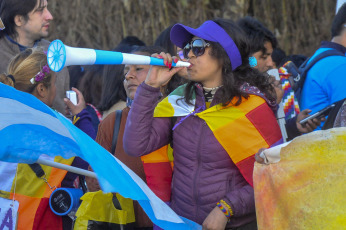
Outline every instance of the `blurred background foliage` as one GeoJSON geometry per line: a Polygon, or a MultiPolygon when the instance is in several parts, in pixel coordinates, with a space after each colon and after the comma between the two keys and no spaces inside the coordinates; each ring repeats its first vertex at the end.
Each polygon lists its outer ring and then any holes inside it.
{"type": "Polygon", "coordinates": [[[125,36],[133,35],[138,37],[148,45],[152,44],[161,31],[170,25],[179,22],[193,27],[197,27],[206,20],[221,17],[236,20],[243,16],[252,15],[274,32],[279,41],[279,46],[289,54],[298,54],[311,55],[318,46],[322,40],[330,40],[330,25],[335,14],[336,0],[173,0],[78,0],[68,1],[56,0],[49,2],[49,8],[55,18],[49,40],[59,39],[69,46],[109,50],[115,47],[125,36]]]}

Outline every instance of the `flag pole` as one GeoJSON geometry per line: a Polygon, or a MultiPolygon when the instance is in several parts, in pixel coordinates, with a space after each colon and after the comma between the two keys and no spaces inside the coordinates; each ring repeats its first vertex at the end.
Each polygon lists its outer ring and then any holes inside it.
{"type": "Polygon", "coordinates": [[[78,168],[71,166],[70,166],[56,162],[39,158],[37,161],[38,164],[40,164],[53,167],[55,168],[59,168],[60,169],[69,171],[77,174],[94,178],[97,178],[95,173],[90,171],[78,168]]]}
{"type": "Polygon", "coordinates": [[[286,128],[285,124],[286,124],[285,118],[285,114],[283,108],[283,104],[284,103],[280,102],[279,107],[277,113],[278,121],[282,136],[284,144],[286,142],[287,142],[288,137],[286,128]]]}

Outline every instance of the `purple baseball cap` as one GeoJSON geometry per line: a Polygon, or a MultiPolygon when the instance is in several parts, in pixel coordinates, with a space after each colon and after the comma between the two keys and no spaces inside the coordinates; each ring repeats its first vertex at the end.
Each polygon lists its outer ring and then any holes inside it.
{"type": "Polygon", "coordinates": [[[177,46],[181,48],[187,43],[190,42],[193,37],[196,36],[206,40],[214,42],[218,42],[224,49],[228,55],[230,59],[232,66],[232,71],[234,70],[242,64],[242,60],[241,55],[236,45],[232,39],[223,28],[213,21],[209,20],[202,24],[199,28],[195,29],[181,24],[175,24],[172,28],[170,34],[170,38],[173,43],[177,46]]]}

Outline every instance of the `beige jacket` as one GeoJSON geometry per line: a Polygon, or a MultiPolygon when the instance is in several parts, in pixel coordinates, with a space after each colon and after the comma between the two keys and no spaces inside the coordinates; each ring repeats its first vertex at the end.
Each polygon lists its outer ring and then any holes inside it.
{"type": "MultiPolygon", "coordinates": [[[[66,97],[66,92],[69,88],[70,77],[67,68],[65,68],[57,74],[56,87],[56,97],[54,101],[53,106],[56,110],[65,115],[65,105],[62,98],[66,97]]],[[[11,43],[6,37],[0,38],[0,73],[4,73],[7,74],[7,69],[10,62],[14,56],[20,52],[18,45],[11,43]]],[[[39,47],[43,47],[46,52],[50,43],[50,42],[42,39],[38,44],[39,47]]]]}

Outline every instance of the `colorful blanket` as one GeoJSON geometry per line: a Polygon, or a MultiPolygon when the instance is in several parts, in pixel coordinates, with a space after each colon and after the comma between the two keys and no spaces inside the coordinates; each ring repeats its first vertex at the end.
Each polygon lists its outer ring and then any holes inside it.
{"type": "Polygon", "coordinates": [[[183,99],[185,85],[178,88],[158,104],[154,111],[154,117],[184,117],[194,115],[204,120],[212,131],[216,138],[224,148],[232,160],[236,165],[249,184],[253,184],[252,176],[254,163],[254,155],[261,148],[267,148],[281,142],[282,141],[280,129],[276,120],[274,114],[264,99],[259,96],[254,95],[250,95],[248,99],[242,98],[242,103],[235,107],[236,98],[227,106],[223,106],[219,104],[202,111],[199,107],[195,111],[195,95],[193,95],[192,105],[187,104],[183,99]]]}
{"type": "MultiPolygon", "coordinates": [[[[56,188],[59,187],[67,172],[67,171],[42,165],[41,166],[45,173],[48,184],[44,182],[44,180],[38,178],[29,166],[28,164],[23,164],[0,162],[0,174],[2,178],[0,184],[0,197],[11,200],[13,199],[19,202],[18,217],[18,223],[17,230],[26,229],[62,229],[62,219],[51,211],[49,205],[49,198],[53,190],[50,189],[49,185],[56,188]]],[[[65,164],[70,165],[74,158],[66,160],[60,157],[55,157],[54,161],[65,164]]]]}
{"type": "Polygon", "coordinates": [[[325,131],[316,131],[296,138],[289,144],[281,149],[280,156],[281,160],[277,163],[266,165],[256,163],[254,169],[254,186],[258,229],[274,230],[297,229],[346,229],[346,182],[346,128],[335,128],[325,131]]]}
{"type": "Polygon", "coordinates": [[[168,145],[166,145],[161,148],[147,155],[141,157],[148,187],[162,200],[169,203],[171,196],[171,185],[173,170],[173,159],[172,148],[168,145]]]}

